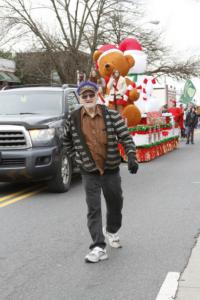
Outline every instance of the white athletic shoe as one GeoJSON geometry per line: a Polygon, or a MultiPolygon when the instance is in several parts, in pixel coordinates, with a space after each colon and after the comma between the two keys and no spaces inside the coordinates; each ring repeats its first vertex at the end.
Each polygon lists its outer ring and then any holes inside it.
{"type": "Polygon", "coordinates": [[[118,232],[114,233],[108,233],[110,232],[106,231],[106,229],[104,226],[103,231],[104,235],[107,239],[109,243],[110,246],[114,248],[122,248],[122,244],[121,246],[120,241],[119,237],[118,232]]]}
{"type": "Polygon", "coordinates": [[[85,261],[88,262],[94,263],[99,262],[99,261],[108,259],[108,256],[106,252],[106,249],[100,248],[101,247],[96,247],[92,249],[85,257],[85,261]]]}

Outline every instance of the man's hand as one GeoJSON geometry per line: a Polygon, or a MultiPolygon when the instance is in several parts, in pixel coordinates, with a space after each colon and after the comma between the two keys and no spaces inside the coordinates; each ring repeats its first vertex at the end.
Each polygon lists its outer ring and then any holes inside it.
{"type": "Polygon", "coordinates": [[[138,170],[139,166],[136,160],[134,153],[133,154],[132,152],[128,154],[128,169],[131,174],[136,174],[138,170]]]}

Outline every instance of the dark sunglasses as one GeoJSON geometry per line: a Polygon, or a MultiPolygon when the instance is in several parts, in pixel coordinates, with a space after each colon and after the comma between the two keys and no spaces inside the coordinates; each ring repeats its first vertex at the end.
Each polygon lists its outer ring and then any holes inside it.
{"type": "Polygon", "coordinates": [[[95,93],[90,93],[82,95],[81,96],[82,99],[87,99],[89,97],[90,98],[94,98],[95,97],[95,93]]]}

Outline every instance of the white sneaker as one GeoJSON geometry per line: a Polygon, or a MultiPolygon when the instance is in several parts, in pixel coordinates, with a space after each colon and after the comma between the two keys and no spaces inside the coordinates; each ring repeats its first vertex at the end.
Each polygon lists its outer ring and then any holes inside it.
{"type": "Polygon", "coordinates": [[[108,256],[106,252],[106,249],[100,248],[101,247],[96,247],[92,249],[85,257],[85,261],[88,262],[94,263],[99,262],[99,261],[108,259],[108,256]]]}
{"type": "Polygon", "coordinates": [[[104,235],[107,239],[109,243],[110,246],[114,248],[122,248],[122,244],[121,246],[120,241],[119,237],[118,232],[113,234],[114,233],[108,233],[110,232],[106,231],[106,229],[104,226],[103,231],[104,235]]]}

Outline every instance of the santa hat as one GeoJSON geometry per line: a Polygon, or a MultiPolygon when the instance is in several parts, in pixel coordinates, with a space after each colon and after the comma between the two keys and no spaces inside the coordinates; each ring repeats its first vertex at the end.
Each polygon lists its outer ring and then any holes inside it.
{"type": "Polygon", "coordinates": [[[142,49],[141,44],[134,38],[130,37],[128,38],[127,38],[120,43],[119,47],[123,52],[129,50],[135,50],[142,51],[142,49]]]}
{"type": "Polygon", "coordinates": [[[112,44],[107,44],[102,46],[97,50],[101,52],[102,52],[97,61],[98,66],[99,64],[99,63],[102,58],[103,57],[108,54],[114,52],[122,53],[123,55],[123,53],[116,45],[112,44]]]}
{"type": "Polygon", "coordinates": [[[141,44],[134,38],[132,37],[131,37],[124,39],[119,45],[119,49],[124,52],[125,55],[130,55],[134,58],[135,62],[135,65],[129,70],[129,74],[140,74],[145,72],[146,68],[147,60],[147,56],[142,50],[141,44]]]}

